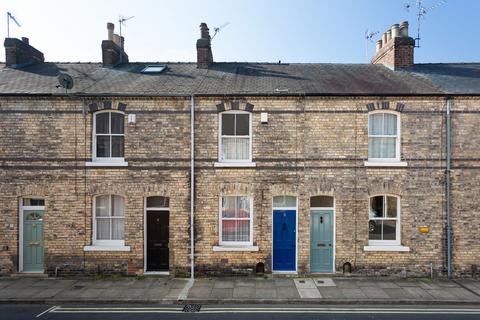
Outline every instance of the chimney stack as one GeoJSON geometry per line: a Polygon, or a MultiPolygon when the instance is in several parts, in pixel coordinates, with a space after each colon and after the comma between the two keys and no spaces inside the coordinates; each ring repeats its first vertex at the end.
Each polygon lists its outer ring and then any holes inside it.
{"type": "Polygon", "coordinates": [[[22,41],[16,38],[6,38],[4,42],[5,52],[5,59],[7,67],[16,68],[35,63],[40,63],[44,62],[44,54],[29,44],[29,39],[25,37],[22,37],[22,41]]]}
{"type": "Polygon", "coordinates": [[[382,39],[377,42],[376,52],[372,60],[372,64],[382,64],[388,66],[394,70],[411,67],[414,63],[414,54],[415,40],[408,35],[408,21],[404,21],[399,24],[395,24],[383,34],[382,39]]]}
{"type": "Polygon", "coordinates": [[[201,34],[201,38],[197,40],[196,46],[197,48],[197,68],[208,69],[209,65],[213,63],[213,58],[211,46],[211,39],[208,27],[206,23],[201,23],[200,28],[201,34]]]}
{"type": "Polygon", "coordinates": [[[114,33],[114,23],[107,23],[107,32],[108,30],[107,39],[109,40],[103,40],[101,45],[102,49],[102,63],[104,67],[113,67],[121,63],[128,63],[129,61],[128,55],[124,51],[124,38],[114,33]]]}

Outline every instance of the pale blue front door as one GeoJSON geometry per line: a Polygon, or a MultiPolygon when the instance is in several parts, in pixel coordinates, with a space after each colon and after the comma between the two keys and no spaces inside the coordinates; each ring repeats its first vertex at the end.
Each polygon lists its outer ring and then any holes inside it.
{"type": "Polygon", "coordinates": [[[311,245],[310,256],[310,272],[333,272],[334,237],[333,226],[334,225],[333,218],[334,217],[333,210],[311,210],[311,226],[310,241],[311,245]]]}
{"type": "Polygon", "coordinates": [[[43,242],[44,234],[44,210],[23,210],[23,272],[42,272],[44,268],[44,240],[43,242]]]}

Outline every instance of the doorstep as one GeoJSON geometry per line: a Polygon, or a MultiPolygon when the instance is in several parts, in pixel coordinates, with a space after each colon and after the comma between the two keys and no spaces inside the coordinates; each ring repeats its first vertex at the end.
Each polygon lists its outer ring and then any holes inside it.
{"type": "Polygon", "coordinates": [[[9,276],[12,278],[48,278],[48,274],[44,273],[36,272],[38,273],[19,272],[21,273],[13,273],[9,276]]]}

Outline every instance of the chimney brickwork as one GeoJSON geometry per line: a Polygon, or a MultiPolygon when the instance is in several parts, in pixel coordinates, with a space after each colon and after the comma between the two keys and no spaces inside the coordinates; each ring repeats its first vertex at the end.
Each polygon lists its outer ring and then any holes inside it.
{"type": "Polygon", "coordinates": [[[4,42],[5,50],[5,58],[6,66],[13,68],[35,63],[39,63],[44,62],[44,54],[29,44],[29,39],[24,37],[20,40],[15,38],[6,38],[4,42]]]}
{"type": "Polygon", "coordinates": [[[383,34],[382,39],[377,41],[376,53],[372,59],[372,64],[383,64],[395,70],[413,66],[414,62],[414,54],[415,40],[408,36],[408,22],[404,21],[400,25],[396,24],[393,26],[383,34]]]}
{"type": "Polygon", "coordinates": [[[107,32],[108,30],[107,39],[109,40],[103,40],[101,45],[102,49],[102,63],[104,67],[111,67],[117,65],[121,63],[128,63],[129,61],[128,55],[125,53],[123,43],[124,45],[124,38],[118,35],[113,33],[114,29],[114,23],[107,23],[107,32]]]}
{"type": "Polygon", "coordinates": [[[211,46],[211,39],[208,27],[206,23],[201,23],[200,28],[201,34],[201,38],[197,40],[196,46],[197,48],[197,68],[208,69],[209,65],[213,63],[213,56],[211,46]]]}

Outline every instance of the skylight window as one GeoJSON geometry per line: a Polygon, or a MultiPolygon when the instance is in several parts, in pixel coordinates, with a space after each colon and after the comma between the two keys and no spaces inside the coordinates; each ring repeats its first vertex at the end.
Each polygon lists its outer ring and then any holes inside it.
{"type": "Polygon", "coordinates": [[[140,71],[143,73],[159,73],[163,72],[166,68],[166,65],[162,64],[160,65],[148,65],[143,69],[140,71]]]}

